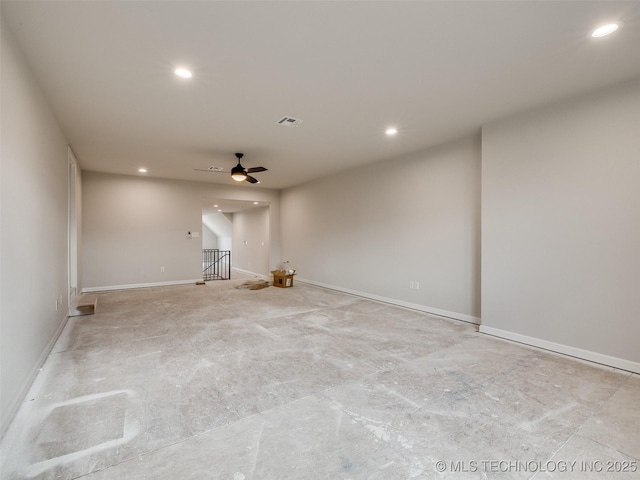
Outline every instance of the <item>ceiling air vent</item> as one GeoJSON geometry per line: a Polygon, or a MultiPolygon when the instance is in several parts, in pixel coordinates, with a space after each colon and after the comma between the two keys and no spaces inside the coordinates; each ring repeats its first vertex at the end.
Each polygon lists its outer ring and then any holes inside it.
{"type": "Polygon", "coordinates": [[[292,127],[297,127],[304,121],[302,120],[291,117],[286,116],[279,119],[276,123],[283,126],[292,127]]]}

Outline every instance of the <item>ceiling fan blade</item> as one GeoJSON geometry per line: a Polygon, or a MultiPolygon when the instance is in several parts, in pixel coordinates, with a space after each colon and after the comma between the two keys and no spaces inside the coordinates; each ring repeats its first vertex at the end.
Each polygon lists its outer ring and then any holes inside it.
{"type": "Polygon", "coordinates": [[[194,171],[200,171],[212,173],[229,173],[229,171],[219,170],[201,169],[194,169],[194,171]]]}
{"type": "Polygon", "coordinates": [[[246,170],[248,174],[249,173],[254,173],[267,171],[267,168],[261,166],[259,167],[253,167],[246,170]]]}
{"type": "Polygon", "coordinates": [[[250,183],[255,184],[260,182],[255,178],[251,176],[247,175],[246,180],[250,183]]]}

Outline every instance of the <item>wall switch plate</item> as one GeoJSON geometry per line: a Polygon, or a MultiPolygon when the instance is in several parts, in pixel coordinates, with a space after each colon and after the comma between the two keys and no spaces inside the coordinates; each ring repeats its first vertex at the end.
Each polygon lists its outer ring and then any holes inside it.
{"type": "Polygon", "coordinates": [[[163,273],[165,272],[165,267],[163,266],[160,267],[160,272],[163,273]]]}

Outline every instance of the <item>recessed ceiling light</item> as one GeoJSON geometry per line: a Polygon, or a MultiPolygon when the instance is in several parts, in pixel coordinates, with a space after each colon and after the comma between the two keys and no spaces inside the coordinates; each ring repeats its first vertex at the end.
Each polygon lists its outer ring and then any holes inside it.
{"type": "Polygon", "coordinates": [[[175,75],[179,76],[179,77],[187,79],[192,77],[192,73],[188,70],[183,68],[179,68],[174,71],[175,75]]]}
{"type": "Polygon", "coordinates": [[[258,205],[260,203],[256,201],[253,202],[254,205],[258,205]]]}
{"type": "Polygon", "coordinates": [[[602,26],[594,30],[591,35],[593,37],[602,37],[610,34],[616,31],[622,27],[623,23],[621,22],[613,22],[615,23],[610,23],[602,26]]]}
{"type": "Polygon", "coordinates": [[[222,210],[220,209],[217,210],[218,212],[222,212],[222,210]]]}
{"type": "Polygon", "coordinates": [[[218,205],[216,204],[213,205],[214,208],[218,208],[218,205]]]}
{"type": "Polygon", "coordinates": [[[389,127],[385,132],[387,135],[392,136],[397,134],[397,129],[392,127],[389,127]]]}
{"type": "Polygon", "coordinates": [[[139,168],[138,171],[140,173],[147,173],[147,169],[145,168],[139,168]]]}

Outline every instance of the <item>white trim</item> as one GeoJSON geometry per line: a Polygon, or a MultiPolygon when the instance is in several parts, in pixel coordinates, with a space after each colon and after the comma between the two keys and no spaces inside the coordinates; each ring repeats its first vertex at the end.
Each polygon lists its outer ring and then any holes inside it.
{"type": "Polygon", "coordinates": [[[373,300],[435,315],[449,318],[479,325],[481,319],[473,316],[455,312],[448,311],[432,307],[405,301],[390,298],[368,293],[328,284],[302,278],[296,277],[296,282],[303,283],[319,287],[338,291],[352,295],[367,298],[373,300]]]}
{"type": "Polygon", "coordinates": [[[234,271],[241,273],[255,276],[261,278],[265,280],[269,280],[271,276],[264,275],[254,272],[242,269],[236,267],[232,267],[231,270],[234,271]]]}
{"type": "Polygon", "coordinates": [[[10,403],[3,413],[0,423],[1,427],[0,432],[0,436],[4,436],[32,386],[41,368],[52,350],[65,327],[70,317],[66,315],[57,328],[47,345],[43,350],[37,361],[29,374],[24,381],[18,393],[10,403]]]}
{"type": "Polygon", "coordinates": [[[82,290],[83,293],[87,293],[118,290],[132,289],[153,287],[166,286],[189,284],[194,284],[197,282],[201,282],[203,278],[196,278],[198,279],[184,280],[172,281],[137,284],[118,285],[95,287],[84,287],[82,290]]]}
{"type": "Polygon", "coordinates": [[[640,363],[587,350],[582,349],[537,338],[519,334],[491,327],[481,325],[478,332],[543,349],[597,363],[640,374],[640,363]]]}

